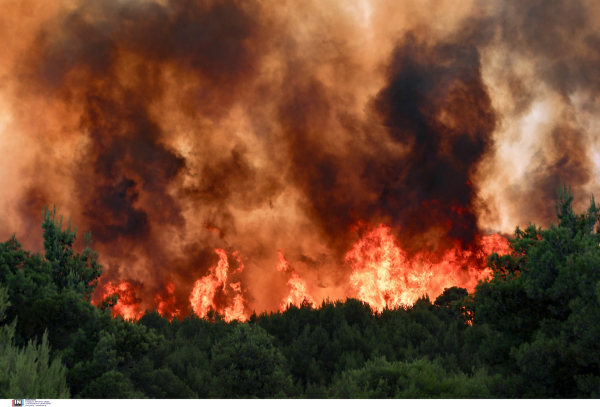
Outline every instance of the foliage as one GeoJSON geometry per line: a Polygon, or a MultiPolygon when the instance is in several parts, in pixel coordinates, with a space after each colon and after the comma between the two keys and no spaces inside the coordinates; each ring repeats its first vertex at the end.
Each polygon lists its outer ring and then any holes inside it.
{"type": "Polygon", "coordinates": [[[212,348],[212,357],[213,387],[209,396],[219,398],[249,398],[286,397],[293,388],[291,377],[284,370],[285,360],[278,349],[273,346],[272,339],[263,328],[257,325],[242,324],[235,327],[234,331],[215,344],[212,348]]]}
{"type": "MultiPolygon", "coordinates": [[[[69,389],[66,382],[67,370],[58,357],[50,362],[50,349],[48,344],[47,333],[44,334],[40,345],[31,340],[23,349],[14,345],[13,340],[16,325],[16,321],[10,324],[6,324],[0,327],[0,398],[6,399],[13,398],[69,398],[69,389]]],[[[4,312],[10,304],[7,299],[8,289],[0,284],[0,323],[4,318],[4,312]]]]}
{"type": "Polygon", "coordinates": [[[482,398],[491,396],[488,386],[494,379],[489,377],[483,368],[470,377],[463,373],[449,373],[438,363],[429,361],[425,358],[409,362],[388,362],[383,356],[367,362],[363,368],[344,371],[339,379],[332,384],[331,395],[336,398],[474,398],[482,398]]]}
{"type": "MultiPolygon", "coordinates": [[[[70,224],[66,229],[62,230],[62,219],[57,221],[54,211],[45,210],[43,222],[45,255],[31,254],[23,249],[14,236],[0,245],[0,284],[4,284],[12,306],[8,309],[0,308],[13,323],[3,327],[5,345],[14,351],[10,360],[26,357],[36,357],[39,362],[29,363],[31,369],[37,366],[44,366],[50,356],[50,347],[54,357],[58,357],[49,367],[51,374],[39,367],[36,374],[40,377],[52,376],[63,381],[65,376],[72,395],[76,397],[140,397],[144,394],[134,388],[129,378],[131,369],[147,354],[159,346],[162,338],[142,325],[112,318],[109,310],[102,310],[89,303],[96,281],[102,270],[97,260],[98,255],[90,249],[91,235],[85,235],[86,246],[82,253],[75,253],[72,247],[77,234],[70,224]],[[107,381],[119,377],[123,376],[114,389],[106,389],[107,381]],[[35,345],[41,337],[41,345],[35,345]],[[60,365],[60,358],[65,366],[60,365]]],[[[49,398],[53,395],[63,397],[66,393],[53,393],[45,387],[39,387],[32,370],[26,375],[32,380],[31,388],[40,388],[35,397],[49,398]]]]}
{"type": "Polygon", "coordinates": [[[514,239],[510,241],[513,253],[507,256],[490,258],[490,265],[494,272],[494,278],[479,285],[472,299],[476,324],[489,325],[490,333],[482,345],[483,359],[498,371],[514,378],[519,397],[593,397],[598,394],[600,379],[600,344],[597,340],[600,336],[600,304],[596,290],[600,280],[600,234],[593,232],[600,210],[592,197],[589,209],[584,214],[576,215],[571,206],[573,198],[569,190],[561,187],[556,205],[558,223],[545,230],[532,225],[523,231],[517,228],[514,239]]]}
{"type": "Polygon", "coordinates": [[[96,280],[102,274],[102,268],[98,262],[98,253],[91,250],[91,232],[84,234],[85,248],[82,253],[75,253],[72,247],[76,237],[76,228],[73,230],[70,219],[66,229],[62,229],[63,218],[57,221],[55,208],[51,211],[46,207],[43,212],[44,218],[43,224],[45,257],[50,265],[53,281],[56,285],[59,292],[66,290],[73,290],[84,296],[85,300],[90,300],[94,289],[97,284],[96,280]]]}

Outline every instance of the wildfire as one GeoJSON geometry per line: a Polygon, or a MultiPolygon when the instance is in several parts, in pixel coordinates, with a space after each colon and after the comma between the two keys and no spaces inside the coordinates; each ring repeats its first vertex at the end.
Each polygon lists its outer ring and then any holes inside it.
{"type": "Polygon", "coordinates": [[[291,269],[289,262],[285,259],[282,251],[278,250],[279,261],[277,266],[277,270],[283,273],[290,272],[291,275],[287,283],[291,288],[290,293],[282,301],[280,309],[283,313],[290,304],[300,307],[302,305],[308,304],[314,308],[315,304],[313,298],[307,292],[307,287],[306,283],[296,272],[291,269]]]}
{"type": "MultiPolygon", "coordinates": [[[[193,311],[200,317],[205,317],[211,309],[221,312],[227,322],[231,321],[235,319],[242,322],[247,319],[244,308],[244,300],[240,282],[229,284],[233,291],[237,293],[232,300],[233,304],[228,307],[220,309],[215,302],[215,298],[220,289],[222,293],[227,294],[227,283],[229,268],[229,263],[227,257],[227,253],[222,249],[216,249],[215,251],[219,256],[219,261],[216,267],[210,267],[208,275],[196,281],[190,296],[190,301],[193,311]]],[[[232,273],[238,273],[242,271],[244,266],[241,262],[241,257],[236,251],[236,254],[241,266],[232,273]]]]}
{"type": "Polygon", "coordinates": [[[598,1],[565,2],[540,13],[539,1],[497,1],[493,7],[481,7],[482,2],[435,1],[395,1],[355,0],[307,1],[27,0],[5,0],[0,7],[0,134],[2,194],[0,201],[0,242],[16,233],[24,247],[41,252],[42,243],[32,229],[44,204],[56,204],[58,212],[70,215],[81,230],[91,230],[104,270],[92,299],[98,305],[106,295],[120,295],[112,313],[134,320],[151,308],[167,318],[216,311],[229,320],[242,320],[253,311],[272,312],[289,306],[358,297],[378,309],[411,304],[423,294],[435,297],[452,284],[470,290],[490,272],[485,266],[486,255],[507,246],[501,235],[477,236],[489,229],[510,233],[517,224],[549,225],[556,215],[548,202],[558,180],[585,191],[598,185],[596,116],[590,108],[598,99],[597,28],[598,1]],[[289,256],[293,253],[302,259],[302,268],[289,256]],[[244,270],[240,254],[251,257],[244,270]],[[359,223],[360,239],[351,233],[359,223]]]}
{"type": "Polygon", "coordinates": [[[429,253],[421,253],[409,259],[407,253],[401,248],[387,226],[380,225],[367,233],[363,238],[359,240],[347,254],[345,260],[351,264],[353,271],[350,277],[350,283],[359,299],[366,302],[379,311],[387,307],[392,308],[411,305],[421,296],[428,294],[431,299],[441,294],[446,287],[460,286],[472,291],[479,280],[489,275],[491,270],[485,266],[485,257],[495,251],[503,255],[509,252],[506,240],[497,234],[479,238],[480,251],[461,250],[458,245],[454,248],[445,252],[439,261],[434,261],[429,253]]]}

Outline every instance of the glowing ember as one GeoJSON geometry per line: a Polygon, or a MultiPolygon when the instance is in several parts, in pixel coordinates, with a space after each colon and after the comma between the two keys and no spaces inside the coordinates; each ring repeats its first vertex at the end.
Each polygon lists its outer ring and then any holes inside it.
{"type": "Polygon", "coordinates": [[[489,275],[491,270],[485,266],[485,258],[494,251],[503,254],[508,253],[508,247],[505,239],[498,235],[487,236],[479,239],[481,250],[477,253],[467,250],[461,250],[458,246],[445,252],[440,260],[434,262],[429,254],[421,253],[410,259],[386,226],[381,225],[370,231],[354,245],[344,258],[351,264],[353,271],[350,277],[350,283],[359,299],[366,302],[379,311],[387,307],[394,308],[411,305],[420,297],[426,294],[431,298],[435,298],[441,294],[446,287],[459,286],[472,291],[479,280],[489,275]]]}
{"type": "MultiPolygon", "coordinates": [[[[237,293],[233,299],[233,303],[230,307],[219,308],[215,302],[215,298],[218,292],[227,293],[227,288],[226,284],[228,276],[229,264],[226,252],[222,249],[216,249],[215,251],[219,256],[219,261],[216,267],[210,267],[208,275],[196,281],[190,296],[190,302],[194,313],[200,317],[205,317],[211,309],[215,310],[224,315],[225,320],[229,322],[234,319],[244,321],[248,318],[245,316],[244,303],[241,287],[241,283],[233,283],[229,286],[237,293]]],[[[243,271],[243,265],[240,261],[240,267],[234,271],[234,273],[243,271]]],[[[241,256],[237,258],[241,261],[241,256]]]]}
{"type": "Polygon", "coordinates": [[[315,308],[315,304],[313,298],[307,292],[307,286],[305,281],[299,277],[299,275],[292,270],[288,261],[285,259],[282,251],[278,250],[279,261],[277,266],[277,270],[284,273],[288,272],[292,273],[287,283],[291,288],[290,293],[283,300],[279,309],[283,312],[291,304],[299,307],[308,303],[311,307],[315,308]]]}

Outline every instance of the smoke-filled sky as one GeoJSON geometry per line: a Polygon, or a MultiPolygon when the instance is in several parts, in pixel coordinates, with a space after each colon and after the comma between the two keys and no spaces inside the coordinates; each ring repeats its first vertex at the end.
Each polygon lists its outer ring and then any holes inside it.
{"type": "Polygon", "coordinates": [[[171,283],[180,307],[185,307],[194,283],[219,262],[218,247],[229,253],[231,268],[237,268],[249,309],[276,310],[286,293],[286,276],[277,270],[278,249],[306,282],[314,300],[348,296],[348,266],[343,258],[365,228],[382,224],[391,228],[406,253],[442,253],[457,244],[469,249],[478,235],[494,232],[510,233],[531,221],[546,227],[553,218],[556,188],[564,182],[572,187],[578,209],[583,209],[600,182],[599,114],[600,69],[600,2],[576,0],[436,1],[337,0],[291,1],[231,0],[0,0],[0,240],[15,234],[28,250],[42,250],[41,212],[44,205],[53,205],[83,231],[90,229],[108,280],[138,282],[145,307],[171,283]]]}

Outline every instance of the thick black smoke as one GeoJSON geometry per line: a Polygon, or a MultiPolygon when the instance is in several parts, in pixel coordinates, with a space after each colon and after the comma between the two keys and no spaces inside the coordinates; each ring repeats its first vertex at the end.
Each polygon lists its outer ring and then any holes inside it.
{"type": "Polygon", "coordinates": [[[477,195],[470,178],[478,163],[493,150],[492,136],[496,119],[481,73],[481,62],[475,39],[461,36],[452,41],[431,46],[409,33],[394,50],[387,68],[387,83],[374,98],[370,107],[374,116],[383,126],[395,149],[391,150],[369,134],[374,130],[367,128],[354,134],[350,143],[355,143],[345,154],[328,150],[329,139],[315,123],[327,123],[339,108],[329,100],[326,89],[318,83],[309,81],[305,86],[293,89],[292,96],[279,112],[289,141],[292,158],[292,178],[303,190],[306,199],[305,208],[332,243],[344,244],[341,252],[348,249],[346,238],[357,221],[386,221],[401,228],[400,237],[404,247],[410,250],[436,249],[438,244],[447,249],[458,239],[466,246],[472,242],[478,231],[476,214],[472,204],[477,195]],[[369,152],[361,143],[366,143],[374,152],[369,152]],[[437,237],[432,237],[429,232],[435,229],[437,237]],[[356,179],[355,183],[348,183],[349,177],[356,179]]]}

